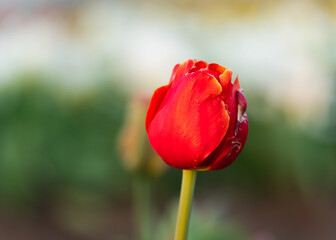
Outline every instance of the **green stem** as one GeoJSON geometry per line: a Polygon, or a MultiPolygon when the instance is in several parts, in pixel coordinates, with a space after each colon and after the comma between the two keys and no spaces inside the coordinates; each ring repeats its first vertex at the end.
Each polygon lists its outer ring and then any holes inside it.
{"type": "Polygon", "coordinates": [[[186,240],[187,238],[188,231],[189,221],[191,210],[191,205],[193,197],[194,188],[196,180],[197,170],[183,170],[182,184],[181,189],[179,207],[176,226],[175,236],[175,240],[186,240]]]}
{"type": "Polygon", "coordinates": [[[139,175],[134,178],[134,184],[133,188],[134,192],[133,205],[134,203],[136,230],[136,239],[141,240],[151,240],[151,223],[150,188],[150,183],[149,179],[144,176],[139,176],[139,175]]]}

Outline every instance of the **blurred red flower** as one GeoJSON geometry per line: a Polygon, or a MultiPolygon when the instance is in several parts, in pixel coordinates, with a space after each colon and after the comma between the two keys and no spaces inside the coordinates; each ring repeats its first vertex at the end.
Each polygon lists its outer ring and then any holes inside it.
{"type": "Polygon", "coordinates": [[[146,121],[146,127],[150,143],[156,151],[168,165],[181,169],[215,170],[227,167],[236,159],[245,144],[248,132],[248,123],[246,111],[247,103],[237,77],[233,84],[231,83],[232,71],[215,63],[208,63],[196,60],[188,60],[184,63],[175,65],[169,84],[158,88],[153,94],[147,114],[146,121]]]}

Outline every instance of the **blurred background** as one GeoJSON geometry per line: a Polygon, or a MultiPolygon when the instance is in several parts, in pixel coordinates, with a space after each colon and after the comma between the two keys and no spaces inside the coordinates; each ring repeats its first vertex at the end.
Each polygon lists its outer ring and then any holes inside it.
{"type": "Polygon", "coordinates": [[[161,161],[151,152],[144,130],[144,117],[149,98],[155,88],[168,83],[173,66],[190,58],[219,63],[233,70],[234,75],[238,74],[248,100],[249,136],[244,150],[232,166],[221,171],[198,173],[189,239],[232,240],[322,239],[327,240],[335,239],[336,233],[336,0],[278,1],[250,0],[169,1],[157,0],[133,1],[25,0],[1,0],[0,5],[0,239],[13,240],[22,239],[107,240],[150,239],[161,240],[170,239],[174,229],[177,202],[180,188],[181,171],[160,165],[161,161]]]}

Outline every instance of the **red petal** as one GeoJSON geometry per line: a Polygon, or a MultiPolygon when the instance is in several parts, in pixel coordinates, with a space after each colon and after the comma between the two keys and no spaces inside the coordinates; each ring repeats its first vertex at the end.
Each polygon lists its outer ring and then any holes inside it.
{"type": "Polygon", "coordinates": [[[180,79],[175,78],[178,84],[172,85],[167,92],[147,130],[150,141],[153,147],[166,163],[174,167],[182,169],[191,169],[199,167],[203,160],[216,149],[224,137],[228,128],[229,116],[221,97],[222,87],[216,79],[203,71],[199,71],[184,76],[180,79]]]}
{"type": "Polygon", "coordinates": [[[241,88],[240,87],[239,79],[238,78],[238,74],[237,76],[234,83],[234,87],[237,89],[241,88]]]}
{"type": "Polygon", "coordinates": [[[234,139],[225,143],[223,154],[222,155],[218,157],[218,161],[214,162],[211,166],[209,170],[218,170],[226,167],[233,163],[240,153],[245,145],[248,133],[248,122],[247,115],[246,113],[242,116],[242,120],[241,122],[237,121],[236,130],[236,135],[234,139]],[[223,156],[225,157],[220,157],[223,156]]]}
{"type": "Polygon", "coordinates": [[[202,69],[207,68],[208,64],[206,62],[202,61],[196,61],[194,65],[190,70],[189,73],[195,72],[202,69]]]}
{"type": "Polygon", "coordinates": [[[149,105],[146,117],[146,128],[147,130],[157,110],[160,106],[160,105],[170,86],[170,84],[168,85],[166,85],[159,88],[154,92],[149,105]]]}
{"type": "MultiPolygon", "coordinates": [[[[236,84],[231,87],[235,97],[231,99],[230,97],[226,99],[228,103],[228,107],[230,114],[230,124],[229,128],[225,137],[217,149],[203,162],[202,166],[203,170],[215,170],[224,168],[230,165],[237,157],[243,148],[245,144],[247,138],[248,130],[248,124],[247,115],[245,111],[247,103],[245,98],[242,93],[242,89],[236,90],[235,88],[236,84]]],[[[236,78],[236,82],[238,81],[236,78]]]]}
{"type": "Polygon", "coordinates": [[[210,63],[212,64],[209,64],[207,68],[202,71],[204,71],[208,73],[213,76],[219,81],[219,76],[224,72],[226,68],[214,63],[210,63]]]}
{"type": "Polygon", "coordinates": [[[217,71],[219,75],[223,73],[226,69],[226,68],[218,64],[214,63],[211,63],[208,65],[208,69],[211,69],[216,71],[216,73],[217,71]]]}
{"type": "MultiPolygon", "coordinates": [[[[223,90],[221,96],[224,101],[226,105],[226,109],[228,110],[230,117],[230,125],[227,133],[227,137],[229,137],[233,136],[235,129],[235,125],[237,118],[237,90],[237,86],[235,83],[234,85],[231,83],[232,71],[228,69],[222,74],[221,78],[221,82],[220,80],[223,90]]],[[[238,83],[239,84],[239,80],[236,80],[238,83]]]]}
{"type": "Polygon", "coordinates": [[[181,64],[176,65],[174,68],[170,81],[170,83],[173,82],[181,80],[181,79],[184,75],[190,71],[190,70],[194,65],[194,60],[188,59],[190,60],[188,60],[181,64]]]}

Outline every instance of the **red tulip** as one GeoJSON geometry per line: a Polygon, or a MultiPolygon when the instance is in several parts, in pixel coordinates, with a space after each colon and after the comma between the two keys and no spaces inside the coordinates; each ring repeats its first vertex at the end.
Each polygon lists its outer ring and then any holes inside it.
{"type": "Polygon", "coordinates": [[[231,81],[232,71],[215,63],[208,63],[196,60],[188,60],[184,63],[175,65],[169,84],[158,88],[153,94],[147,114],[146,121],[146,128],[151,145],[167,164],[176,168],[183,169],[215,170],[227,167],[236,159],[245,144],[248,131],[248,123],[246,111],[247,103],[237,77],[232,85],[231,81]]]}

